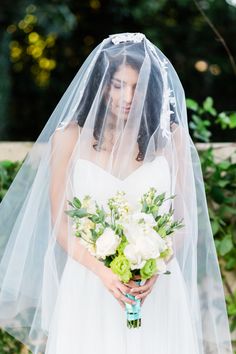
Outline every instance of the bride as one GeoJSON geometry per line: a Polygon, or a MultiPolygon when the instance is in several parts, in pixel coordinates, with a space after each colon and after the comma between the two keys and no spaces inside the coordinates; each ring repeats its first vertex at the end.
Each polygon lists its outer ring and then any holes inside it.
{"type": "Polygon", "coordinates": [[[165,55],[141,33],[123,33],[107,37],[93,51],[86,60],[63,96],[23,164],[0,207],[0,326],[27,346],[34,353],[59,354],[175,354],[221,354],[232,353],[223,289],[207,208],[204,186],[198,154],[189,135],[184,92],[175,70],[165,55]],[[124,191],[131,205],[135,208],[140,198],[151,186],[170,197],[161,207],[161,212],[167,212],[173,206],[175,220],[183,219],[184,227],[176,231],[173,240],[174,253],[167,263],[168,275],[158,272],[139,287],[133,280],[124,283],[75,236],[72,223],[65,212],[74,196],[81,199],[88,194],[102,205],[118,191],[124,191]],[[136,304],[127,294],[131,294],[141,301],[142,327],[130,330],[126,325],[125,304],[136,304]]]}

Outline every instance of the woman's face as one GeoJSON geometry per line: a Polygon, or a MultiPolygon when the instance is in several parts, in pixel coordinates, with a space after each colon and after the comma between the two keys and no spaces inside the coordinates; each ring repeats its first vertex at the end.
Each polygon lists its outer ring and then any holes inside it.
{"type": "Polygon", "coordinates": [[[113,76],[111,80],[111,85],[109,94],[110,104],[110,109],[111,113],[117,117],[120,116],[126,120],[128,116],[130,109],[134,93],[138,78],[138,72],[133,68],[129,65],[121,64],[118,69],[113,76]]]}

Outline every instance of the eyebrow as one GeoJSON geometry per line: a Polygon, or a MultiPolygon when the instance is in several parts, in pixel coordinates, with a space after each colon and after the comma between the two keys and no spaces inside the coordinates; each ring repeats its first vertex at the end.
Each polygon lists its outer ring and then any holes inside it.
{"type": "MultiPolygon", "coordinates": [[[[120,84],[122,81],[116,78],[112,78],[112,80],[118,81],[120,84]]],[[[125,83],[126,83],[126,82],[125,81],[125,83]]]]}
{"type": "MultiPolygon", "coordinates": [[[[112,78],[112,81],[117,81],[117,82],[126,84],[128,83],[124,81],[116,78],[112,78]]],[[[137,86],[135,85],[137,84],[133,85],[133,86],[137,86]]]]}

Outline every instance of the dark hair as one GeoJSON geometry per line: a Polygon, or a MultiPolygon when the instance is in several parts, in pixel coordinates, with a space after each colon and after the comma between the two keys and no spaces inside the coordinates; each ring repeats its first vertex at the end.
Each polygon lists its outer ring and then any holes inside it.
{"type": "MultiPolygon", "coordinates": [[[[121,64],[129,65],[135,70],[139,72],[144,59],[145,53],[143,42],[139,43],[132,43],[131,50],[128,49],[124,59],[124,55],[117,53],[114,55],[113,47],[117,50],[121,49],[120,45],[115,46],[110,43],[104,47],[97,59],[96,63],[93,70],[90,75],[89,80],[92,84],[92,90],[90,85],[87,85],[84,94],[85,99],[82,98],[80,108],[77,112],[77,121],[80,126],[83,126],[92,104],[104,74],[103,70],[100,70],[104,63],[105,58],[109,55],[109,67],[107,71],[103,85],[103,88],[110,86],[111,80],[121,64]],[[133,51],[139,55],[132,56],[133,51]]],[[[154,66],[151,61],[151,70],[143,109],[146,113],[146,120],[142,114],[137,141],[139,149],[139,153],[136,159],[139,161],[143,160],[150,138],[157,128],[160,121],[162,102],[163,83],[161,74],[156,65],[154,66]]],[[[99,141],[101,137],[101,133],[106,107],[104,91],[102,99],[95,117],[95,122],[93,135],[96,140],[99,141]]],[[[99,149],[99,147],[96,143],[94,147],[99,149]]]]}

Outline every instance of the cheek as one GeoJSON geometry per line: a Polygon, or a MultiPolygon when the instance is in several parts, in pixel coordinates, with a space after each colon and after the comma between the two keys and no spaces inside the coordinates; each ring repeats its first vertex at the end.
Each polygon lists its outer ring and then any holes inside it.
{"type": "Polygon", "coordinates": [[[120,101],[121,95],[120,90],[111,89],[110,93],[110,97],[112,100],[113,106],[118,106],[120,105],[120,101]]]}

